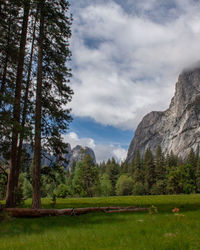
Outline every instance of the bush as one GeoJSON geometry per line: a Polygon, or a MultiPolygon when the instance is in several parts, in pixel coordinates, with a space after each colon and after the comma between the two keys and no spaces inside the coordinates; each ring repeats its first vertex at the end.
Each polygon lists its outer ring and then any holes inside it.
{"type": "Polygon", "coordinates": [[[32,196],[32,186],[28,179],[25,179],[23,183],[23,198],[26,199],[33,197],[32,196]]]}
{"type": "Polygon", "coordinates": [[[56,197],[61,198],[66,198],[66,197],[71,195],[71,193],[69,189],[69,187],[64,184],[60,184],[57,188],[55,192],[56,197]]]}
{"type": "Polygon", "coordinates": [[[132,178],[125,175],[121,175],[117,181],[116,186],[116,194],[119,195],[131,195],[132,193],[133,186],[133,182],[132,178]]]}

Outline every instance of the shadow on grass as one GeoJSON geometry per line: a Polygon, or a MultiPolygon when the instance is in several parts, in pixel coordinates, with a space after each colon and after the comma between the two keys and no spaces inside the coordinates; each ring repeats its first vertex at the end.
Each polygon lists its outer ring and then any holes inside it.
{"type": "Polygon", "coordinates": [[[119,223],[125,220],[120,216],[116,216],[116,214],[91,213],[93,214],[82,215],[78,216],[68,216],[70,215],[62,216],[49,217],[35,218],[11,218],[6,221],[0,222],[0,238],[7,236],[9,237],[21,235],[41,234],[48,231],[57,231],[63,228],[75,229],[80,230],[86,228],[92,228],[92,225],[103,225],[114,224],[119,223]]]}

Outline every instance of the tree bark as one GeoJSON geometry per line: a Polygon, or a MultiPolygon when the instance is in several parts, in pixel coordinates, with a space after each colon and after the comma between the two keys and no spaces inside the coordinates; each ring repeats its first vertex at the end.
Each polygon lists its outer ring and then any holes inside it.
{"type": "Polygon", "coordinates": [[[35,141],[34,150],[33,171],[33,187],[32,204],[32,208],[36,209],[41,208],[41,204],[40,183],[41,161],[41,128],[42,106],[42,81],[43,79],[42,74],[43,52],[44,29],[44,8],[45,0],[41,0],[40,3],[40,26],[39,31],[38,52],[38,64],[37,81],[36,100],[35,121],[35,141]]]}
{"type": "Polygon", "coordinates": [[[10,165],[10,171],[8,181],[7,189],[6,202],[6,206],[9,207],[14,207],[15,205],[15,181],[14,183],[15,175],[16,162],[18,138],[20,123],[20,114],[21,92],[23,74],[24,64],[25,51],[27,32],[29,15],[30,5],[30,0],[26,1],[25,2],[24,7],[24,11],[22,29],[20,44],[19,57],[18,62],[17,73],[16,82],[15,97],[13,111],[13,121],[12,142],[11,150],[10,165]]]}

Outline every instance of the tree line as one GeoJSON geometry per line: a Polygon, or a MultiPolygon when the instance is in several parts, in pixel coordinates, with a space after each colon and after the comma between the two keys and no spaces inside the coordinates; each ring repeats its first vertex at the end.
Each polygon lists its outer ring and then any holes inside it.
{"type": "Polygon", "coordinates": [[[23,162],[26,153],[23,146],[25,142],[32,146],[34,152],[32,162],[32,208],[41,208],[41,192],[40,188],[41,170],[41,157],[43,149],[57,156],[59,162],[63,161],[62,155],[66,150],[66,145],[62,139],[61,134],[65,133],[71,120],[70,109],[66,108],[68,103],[71,99],[73,92],[69,86],[69,80],[71,76],[71,70],[68,66],[71,57],[71,53],[69,49],[69,40],[71,36],[71,28],[72,18],[69,13],[69,3],[65,0],[0,0],[0,107],[0,156],[1,162],[0,169],[1,177],[0,184],[7,178],[7,187],[1,187],[0,193],[6,192],[6,207],[12,207],[16,206],[17,198],[20,188],[20,181],[23,162]],[[8,171],[3,167],[9,165],[8,171]]]}
{"type": "MultiPolygon", "coordinates": [[[[173,152],[164,156],[159,145],[155,157],[152,153],[151,150],[147,149],[143,157],[142,157],[138,151],[131,163],[124,162],[120,163],[116,162],[114,158],[108,160],[108,161],[96,165],[90,155],[86,155],[82,161],[74,162],[70,169],[65,169],[63,166],[56,163],[52,166],[43,166],[41,172],[41,193],[42,197],[47,197],[51,198],[82,197],[128,195],[148,195],[171,194],[181,194],[200,193],[200,162],[199,155],[191,149],[187,159],[183,160],[174,155],[173,152]]],[[[32,179],[31,170],[33,166],[28,167],[24,165],[23,171],[20,176],[19,186],[18,201],[32,197],[32,179]]],[[[6,177],[2,173],[0,180],[1,190],[0,199],[2,199],[5,194],[5,181],[6,177]]]]}

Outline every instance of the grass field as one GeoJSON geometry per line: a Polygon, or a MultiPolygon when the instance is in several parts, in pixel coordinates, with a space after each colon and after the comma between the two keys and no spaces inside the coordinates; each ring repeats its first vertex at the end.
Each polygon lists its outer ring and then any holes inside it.
{"type": "MultiPolygon", "coordinates": [[[[151,215],[147,212],[112,214],[96,213],[78,216],[49,217],[32,219],[21,219],[11,218],[6,221],[0,222],[0,249],[17,249],[21,250],[28,249],[94,249],[145,249],[149,250],[154,249],[159,250],[164,249],[168,250],[187,249],[200,249],[200,195],[176,195],[171,196],[140,196],[97,198],[79,198],[59,199],[57,201],[56,208],[82,207],[99,206],[114,206],[112,205],[149,207],[154,204],[158,209],[158,214],[151,215]],[[170,211],[177,206],[180,210],[179,214],[174,214],[170,211]]],[[[43,207],[50,208],[50,200],[43,199],[43,207]]],[[[25,206],[29,208],[31,200],[27,200],[25,206]]]]}

